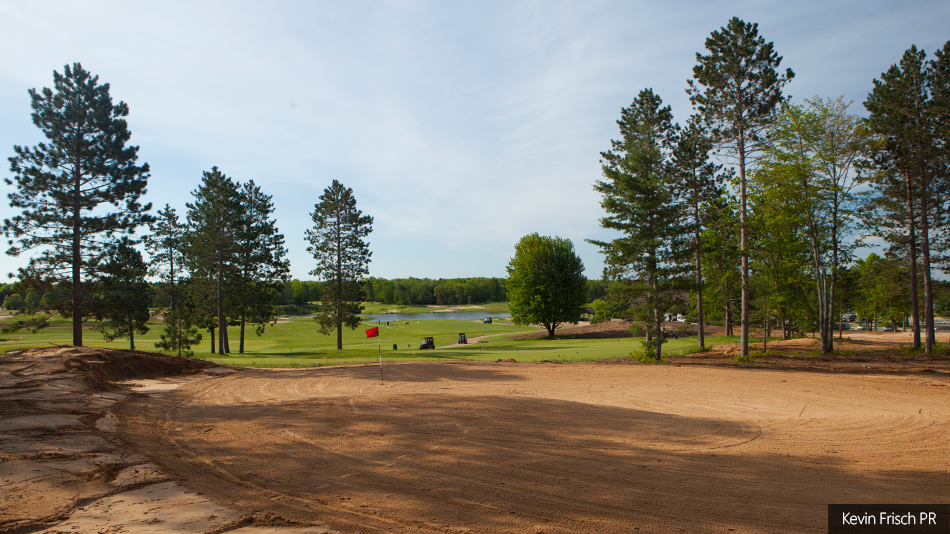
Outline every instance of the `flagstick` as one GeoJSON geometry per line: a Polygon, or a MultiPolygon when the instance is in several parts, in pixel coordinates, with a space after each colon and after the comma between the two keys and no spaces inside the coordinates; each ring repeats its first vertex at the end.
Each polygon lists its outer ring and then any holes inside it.
{"type": "Polygon", "coordinates": [[[383,368],[381,358],[381,343],[379,333],[379,327],[381,324],[378,319],[377,333],[378,347],[378,351],[380,368],[381,378],[381,382],[384,383],[383,372],[383,368]]]}

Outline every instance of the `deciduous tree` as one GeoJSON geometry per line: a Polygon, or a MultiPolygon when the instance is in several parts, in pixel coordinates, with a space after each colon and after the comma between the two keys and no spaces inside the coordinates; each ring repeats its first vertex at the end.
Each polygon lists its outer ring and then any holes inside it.
{"type": "Polygon", "coordinates": [[[508,277],[506,285],[512,319],[515,324],[542,324],[546,329],[550,337],[554,337],[555,331],[561,324],[578,322],[586,304],[587,281],[583,273],[584,269],[583,263],[574,250],[573,243],[565,238],[543,236],[535,233],[523,237],[515,246],[515,254],[507,267],[508,277]]]}

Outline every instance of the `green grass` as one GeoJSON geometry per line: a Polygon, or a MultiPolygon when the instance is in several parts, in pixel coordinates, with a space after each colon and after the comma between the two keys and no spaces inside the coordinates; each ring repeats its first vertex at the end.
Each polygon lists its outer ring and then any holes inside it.
{"type": "MultiPolygon", "coordinates": [[[[384,362],[465,360],[470,361],[491,361],[513,359],[519,362],[573,362],[630,357],[633,352],[641,349],[640,338],[598,339],[575,339],[570,336],[555,340],[541,338],[514,340],[501,336],[488,338],[479,343],[471,342],[468,346],[434,350],[417,350],[422,336],[433,336],[437,347],[455,344],[459,332],[465,332],[469,339],[485,335],[544,330],[501,323],[483,324],[475,314],[472,321],[395,321],[388,327],[383,322],[379,339],[365,337],[365,330],[373,325],[363,324],[355,330],[344,329],[343,351],[336,350],[336,333],[326,336],[320,333],[316,322],[310,318],[283,319],[275,325],[268,325],[261,338],[255,335],[252,327],[247,328],[245,354],[239,354],[239,328],[229,327],[231,353],[226,355],[210,354],[209,334],[203,331],[203,342],[193,348],[196,357],[224,365],[260,367],[304,367],[377,362],[380,353],[384,362]]],[[[52,326],[36,334],[21,332],[10,334],[0,333],[0,352],[57,344],[68,345],[72,342],[71,321],[58,318],[52,321],[52,326]]],[[[128,349],[127,339],[106,343],[100,334],[88,327],[84,329],[84,345],[128,349]]],[[[162,325],[152,320],[149,333],[136,337],[136,349],[152,351],[162,331],[162,325]]],[[[695,337],[665,342],[663,354],[681,354],[695,347],[695,337]]],[[[719,343],[734,342],[739,338],[707,337],[707,347],[719,343]]],[[[10,322],[8,318],[0,317],[0,325],[10,322]]]]}

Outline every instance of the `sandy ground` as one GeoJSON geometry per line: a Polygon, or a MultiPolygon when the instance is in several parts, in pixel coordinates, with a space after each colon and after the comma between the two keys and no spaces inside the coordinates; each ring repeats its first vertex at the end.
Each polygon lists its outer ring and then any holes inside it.
{"type": "Polygon", "coordinates": [[[109,359],[69,348],[0,358],[0,488],[0,532],[493,532],[533,533],[622,532],[825,532],[827,504],[852,502],[943,503],[950,501],[950,361],[944,356],[912,356],[899,352],[900,333],[859,339],[851,333],[855,354],[837,357],[810,356],[808,340],[779,343],[753,365],[735,365],[729,346],[664,365],[607,364],[411,363],[387,365],[382,383],[378,366],[355,366],[301,370],[241,370],[122,365],[119,350],[109,359]]]}

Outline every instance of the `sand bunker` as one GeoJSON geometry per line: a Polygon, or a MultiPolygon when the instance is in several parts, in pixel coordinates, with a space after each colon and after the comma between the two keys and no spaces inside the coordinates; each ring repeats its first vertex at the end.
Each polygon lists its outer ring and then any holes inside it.
{"type": "Polygon", "coordinates": [[[387,365],[383,384],[376,366],[356,366],[300,370],[195,370],[187,360],[171,379],[136,371],[133,380],[105,380],[113,368],[136,367],[118,354],[66,364],[77,355],[64,352],[7,356],[1,360],[0,531],[97,532],[485,532],[824,532],[827,504],[849,502],[947,502],[950,498],[950,440],[950,370],[945,359],[928,359],[927,367],[815,373],[828,363],[817,361],[808,369],[770,369],[770,364],[728,367],[721,352],[693,365],[458,363],[411,363],[387,365]]]}

